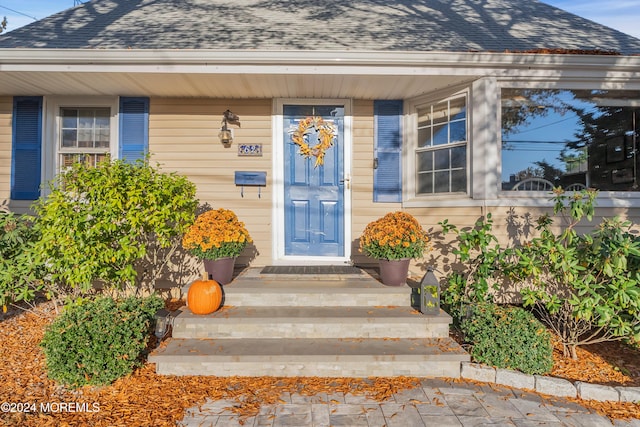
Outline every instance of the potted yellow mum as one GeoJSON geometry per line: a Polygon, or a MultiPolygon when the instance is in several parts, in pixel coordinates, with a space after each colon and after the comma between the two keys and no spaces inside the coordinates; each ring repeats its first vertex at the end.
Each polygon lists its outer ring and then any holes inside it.
{"type": "Polygon", "coordinates": [[[378,259],[380,266],[380,276],[383,283],[390,286],[400,286],[406,283],[410,259],[421,257],[427,248],[428,236],[417,220],[411,215],[405,212],[396,211],[388,214],[367,225],[360,239],[360,250],[372,258],[378,259]]]}
{"type": "Polygon", "coordinates": [[[231,210],[221,208],[216,210],[210,210],[199,215],[183,237],[182,246],[193,255],[203,260],[205,268],[210,279],[216,280],[219,284],[226,284],[230,282],[233,276],[233,270],[236,258],[252,240],[243,222],[239,221],[237,215],[231,210]]]}

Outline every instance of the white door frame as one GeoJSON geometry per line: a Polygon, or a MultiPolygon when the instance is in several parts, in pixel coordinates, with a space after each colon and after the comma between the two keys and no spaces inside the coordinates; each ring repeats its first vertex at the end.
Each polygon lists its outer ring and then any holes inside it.
{"type": "Polygon", "coordinates": [[[351,185],[352,147],[352,127],[353,123],[352,110],[352,103],[350,99],[321,99],[287,98],[285,99],[275,99],[273,103],[272,119],[273,163],[273,180],[272,245],[273,263],[282,265],[309,264],[342,264],[351,262],[351,222],[352,218],[351,205],[351,185]],[[285,233],[284,168],[284,146],[283,105],[344,105],[344,133],[343,137],[344,151],[344,169],[343,174],[345,181],[343,188],[344,194],[344,257],[305,256],[285,256],[285,233]]]}

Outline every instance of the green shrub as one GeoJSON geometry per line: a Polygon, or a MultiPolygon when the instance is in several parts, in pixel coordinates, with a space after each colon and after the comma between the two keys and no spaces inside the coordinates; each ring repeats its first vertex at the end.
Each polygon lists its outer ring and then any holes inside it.
{"type": "Polygon", "coordinates": [[[61,315],[48,327],[41,343],[46,359],[47,370],[49,377],[64,385],[75,387],[86,385],[105,385],[132,372],[134,368],[140,365],[143,351],[146,347],[155,312],[163,306],[163,300],[155,295],[143,298],[131,297],[118,302],[109,297],[99,297],[94,300],[79,299],[65,308],[61,315]]]}
{"type": "Polygon", "coordinates": [[[442,290],[441,298],[444,308],[453,318],[455,323],[459,324],[466,306],[470,304],[493,302],[493,291],[497,291],[503,275],[504,266],[511,253],[508,249],[502,248],[492,230],[493,226],[492,216],[489,212],[485,217],[478,220],[473,228],[460,230],[446,219],[439,223],[443,229],[443,236],[453,231],[457,236],[457,242],[451,252],[457,257],[458,267],[453,266],[446,277],[446,287],[442,290]]]}
{"type": "Polygon", "coordinates": [[[182,175],[161,173],[159,169],[140,161],[132,165],[121,160],[106,160],[93,167],[78,163],[57,177],[58,182],[46,199],[36,205],[36,224],[41,236],[36,244],[35,253],[40,259],[52,284],[50,292],[59,298],[85,296],[92,291],[94,282],[99,281],[109,289],[122,290],[145,289],[152,292],[156,280],[179,246],[182,234],[193,221],[198,202],[195,196],[195,185],[182,175]]]}
{"type": "Polygon", "coordinates": [[[11,212],[0,211],[0,305],[5,311],[7,305],[14,302],[23,301],[29,302],[34,300],[38,292],[42,290],[41,269],[33,258],[31,249],[38,238],[38,232],[32,227],[33,218],[27,215],[18,216],[11,212]]]}
{"type": "Polygon", "coordinates": [[[518,262],[510,266],[513,275],[529,286],[522,291],[524,305],[533,307],[544,322],[558,334],[564,346],[565,355],[577,359],[576,347],[592,343],[640,338],[640,238],[632,233],[633,223],[618,218],[604,219],[592,233],[580,234],[575,230],[583,219],[592,220],[597,192],[591,189],[569,195],[560,189],[555,189],[554,212],[559,218],[554,218],[544,215],[537,220],[540,235],[516,251],[518,262]],[[553,223],[562,220],[559,228],[553,223]]]}
{"type": "Polygon", "coordinates": [[[462,322],[462,330],[467,340],[472,344],[471,355],[475,361],[485,363],[499,368],[512,369],[529,374],[544,374],[550,372],[553,365],[551,337],[544,325],[540,322],[529,312],[518,307],[499,306],[494,304],[486,303],[472,306],[470,317],[462,322]]]}

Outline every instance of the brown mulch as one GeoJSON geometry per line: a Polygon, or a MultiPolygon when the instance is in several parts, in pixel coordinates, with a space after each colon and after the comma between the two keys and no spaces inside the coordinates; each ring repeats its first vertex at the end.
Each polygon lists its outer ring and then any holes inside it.
{"type": "MultiPolygon", "coordinates": [[[[375,399],[383,400],[402,390],[419,386],[419,379],[406,377],[361,379],[343,378],[206,377],[192,376],[178,377],[156,375],[154,364],[147,364],[129,376],[105,387],[86,387],[79,390],[67,390],[46,377],[44,357],[38,345],[43,335],[44,329],[55,316],[52,304],[41,304],[31,311],[21,312],[13,309],[0,317],[0,402],[26,403],[35,406],[34,412],[0,412],[0,425],[14,426],[72,426],[81,425],[104,426],[174,426],[183,416],[187,408],[202,404],[207,400],[229,399],[236,402],[229,409],[241,415],[255,415],[261,406],[281,402],[283,392],[294,392],[309,395],[325,392],[340,392],[367,395],[375,399]],[[42,405],[51,407],[50,413],[42,413],[42,405]]],[[[571,379],[627,385],[640,385],[638,366],[640,351],[607,345],[581,350],[578,362],[557,359],[553,374],[571,379]]],[[[640,418],[640,405],[578,401],[613,419],[640,418]]]]}
{"type": "Polygon", "coordinates": [[[578,362],[563,356],[562,345],[556,337],[554,341],[554,365],[551,375],[575,381],[580,381],[613,386],[640,387],[640,349],[632,347],[622,342],[612,342],[593,344],[577,348],[578,362]]]}

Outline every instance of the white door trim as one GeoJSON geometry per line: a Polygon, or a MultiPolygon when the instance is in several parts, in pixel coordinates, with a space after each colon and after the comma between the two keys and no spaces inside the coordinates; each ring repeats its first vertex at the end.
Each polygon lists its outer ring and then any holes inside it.
{"type": "Polygon", "coordinates": [[[273,264],[289,265],[300,264],[334,264],[349,263],[351,259],[351,223],[352,219],[351,204],[351,182],[345,182],[344,188],[344,257],[327,257],[285,256],[284,191],[284,148],[283,105],[344,105],[345,110],[344,117],[344,174],[345,180],[351,180],[353,119],[352,114],[352,101],[348,99],[317,99],[295,98],[285,98],[283,99],[274,99],[272,115],[273,167],[273,180],[272,243],[273,264]]]}

